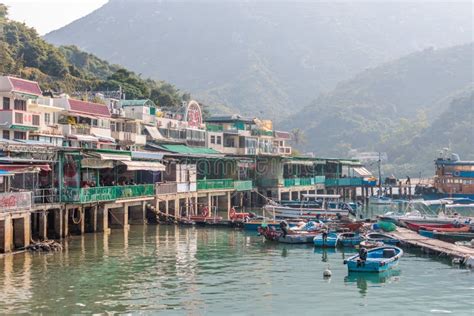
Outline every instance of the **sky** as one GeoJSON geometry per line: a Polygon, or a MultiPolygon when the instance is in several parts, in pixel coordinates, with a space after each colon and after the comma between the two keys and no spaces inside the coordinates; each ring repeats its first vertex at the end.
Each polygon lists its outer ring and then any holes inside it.
{"type": "Polygon", "coordinates": [[[39,34],[43,35],[51,31],[59,28],[79,18],[84,16],[105,4],[109,0],[0,0],[0,3],[6,4],[9,8],[9,18],[17,21],[24,22],[29,26],[36,28],[39,34]]]}

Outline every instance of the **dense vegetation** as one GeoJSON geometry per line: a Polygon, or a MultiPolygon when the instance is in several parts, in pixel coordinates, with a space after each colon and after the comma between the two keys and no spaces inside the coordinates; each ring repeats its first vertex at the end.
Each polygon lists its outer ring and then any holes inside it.
{"type": "Polygon", "coordinates": [[[63,46],[58,48],[44,41],[33,28],[29,28],[25,24],[9,20],[7,16],[7,8],[0,3],[0,73],[16,75],[33,80],[39,81],[43,90],[52,90],[56,92],[74,93],[80,91],[116,91],[121,87],[127,98],[150,98],[161,107],[176,107],[181,105],[181,99],[189,99],[189,94],[183,94],[172,85],[163,81],[157,81],[143,78],[135,73],[116,65],[112,65],[105,61],[98,58],[91,54],[83,52],[74,46],[63,46]]]}
{"type": "Polygon", "coordinates": [[[351,148],[363,151],[387,151],[389,160],[385,167],[386,172],[403,175],[408,173],[416,176],[420,171],[425,175],[433,173],[432,162],[438,150],[444,147],[450,147],[466,159],[474,155],[473,113],[474,109],[472,99],[474,43],[438,50],[428,49],[363,72],[351,79],[338,85],[332,92],[321,95],[311,104],[285,122],[286,128],[302,127],[307,140],[305,147],[310,148],[320,155],[346,155],[351,148]]]}
{"type": "Polygon", "coordinates": [[[365,69],[428,47],[447,47],[471,41],[472,34],[472,6],[469,2],[411,1],[272,1],[263,0],[243,1],[224,0],[216,1],[148,1],[111,0],[107,4],[89,15],[45,36],[51,43],[59,45],[73,44],[106,60],[126,66],[147,76],[157,77],[186,88],[201,100],[225,112],[225,104],[234,112],[250,116],[270,117],[278,121],[307,105],[321,92],[331,91],[339,81],[347,79],[365,69]]]}

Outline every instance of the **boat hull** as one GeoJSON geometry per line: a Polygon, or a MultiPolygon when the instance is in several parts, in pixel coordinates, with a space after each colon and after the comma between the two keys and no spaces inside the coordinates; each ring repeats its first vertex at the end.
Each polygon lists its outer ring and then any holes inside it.
{"type": "Polygon", "coordinates": [[[347,264],[349,272],[373,272],[375,273],[384,272],[392,269],[398,265],[399,260],[403,254],[403,251],[399,248],[392,246],[386,246],[368,250],[367,254],[367,258],[364,262],[360,260],[359,254],[355,255],[344,261],[345,264],[347,264]],[[385,256],[388,252],[391,256],[385,256]]]}
{"type": "Polygon", "coordinates": [[[396,245],[400,243],[400,241],[399,240],[383,234],[375,233],[368,233],[370,234],[366,235],[366,239],[371,242],[381,242],[386,245],[396,245]]]}
{"type": "Polygon", "coordinates": [[[313,240],[314,245],[317,247],[325,247],[334,248],[337,246],[339,239],[339,235],[335,233],[330,233],[328,234],[326,239],[323,239],[323,233],[316,235],[313,240]]]}
{"type": "Polygon", "coordinates": [[[470,240],[474,239],[474,233],[465,233],[445,232],[441,232],[422,230],[420,229],[418,233],[422,236],[430,238],[438,239],[444,241],[453,243],[459,241],[470,241],[470,240]]]}

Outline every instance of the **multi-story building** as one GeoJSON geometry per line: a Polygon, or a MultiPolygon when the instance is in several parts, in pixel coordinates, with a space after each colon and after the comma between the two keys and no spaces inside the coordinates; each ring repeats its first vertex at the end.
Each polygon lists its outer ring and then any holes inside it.
{"type": "Polygon", "coordinates": [[[39,98],[43,94],[37,82],[27,80],[8,76],[0,76],[0,96],[2,104],[0,110],[0,135],[2,139],[25,141],[29,139],[29,132],[38,130],[40,126],[40,114],[32,110],[29,106],[30,102],[39,98]]]}
{"type": "Polygon", "coordinates": [[[108,107],[103,104],[96,103],[69,98],[67,95],[54,99],[54,104],[59,107],[63,108],[63,111],[59,113],[58,123],[61,125],[63,134],[66,139],[66,145],[70,147],[93,148],[116,148],[115,140],[112,136],[110,127],[111,115],[108,107]]]}
{"type": "Polygon", "coordinates": [[[54,99],[50,97],[44,96],[29,101],[28,108],[39,114],[39,128],[30,132],[29,136],[29,140],[44,144],[49,144],[53,146],[63,146],[63,142],[64,138],[62,128],[58,123],[59,113],[63,111],[63,108],[54,105],[54,99]]]}

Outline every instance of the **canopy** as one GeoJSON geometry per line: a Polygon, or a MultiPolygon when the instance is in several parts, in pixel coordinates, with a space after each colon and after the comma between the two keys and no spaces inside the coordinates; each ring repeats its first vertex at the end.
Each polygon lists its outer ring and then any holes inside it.
{"type": "Polygon", "coordinates": [[[284,164],[304,165],[311,166],[315,164],[316,163],[310,160],[286,160],[285,159],[284,164]]]}
{"type": "Polygon", "coordinates": [[[13,173],[36,173],[42,171],[51,171],[51,167],[47,164],[26,165],[25,164],[21,165],[10,165],[2,164],[4,165],[0,165],[0,170],[13,173]]]}
{"type": "Polygon", "coordinates": [[[128,171],[136,171],[140,170],[155,171],[165,171],[166,167],[162,164],[158,162],[142,161],[121,161],[121,164],[126,165],[128,171]]]}
{"type": "Polygon", "coordinates": [[[123,161],[130,161],[131,159],[132,158],[128,155],[119,154],[107,153],[94,153],[94,156],[96,156],[102,160],[106,160],[123,161]]]}
{"type": "Polygon", "coordinates": [[[156,160],[162,160],[164,155],[163,153],[150,152],[142,151],[132,151],[131,154],[132,158],[137,159],[156,160]]]}
{"type": "Polygon", "coordinates": [[[162,139],[160,140],[164,139],[164,138],[156,127],[152,126],[145,126],[145,128],[149,134],[153,139],[158,139],[156,140],[162,139]]]}
{"type": "Polygon", "coordinates": [[[103,160],[96,158],[83,158],[81,162],[81,164],[82,168],[95,169],[113,168],[113,161],[111,160],[103,160]]]}
{"type": "Polygon", "coordinates": [[[99,141],[110,142],[115,143],[115,139],[109,136],[98,134],[100,133],[91,133],[99,139],[99,141]]]}
{"type": "Polygon", "coordinates": [[[93,136],[88,135],[84,135],[72,134],[73,135],[69,135],[69,138],[77,139],[79,141],[95,142],[99,141],[97,140],[99,139],[93,136]]]}
{"type": "Polygon", "coordinates": [[[353,169],[355,173],[362,177],[368,177],[372,176],[371,172],[364,167],[354,167],[353,169]]]}

